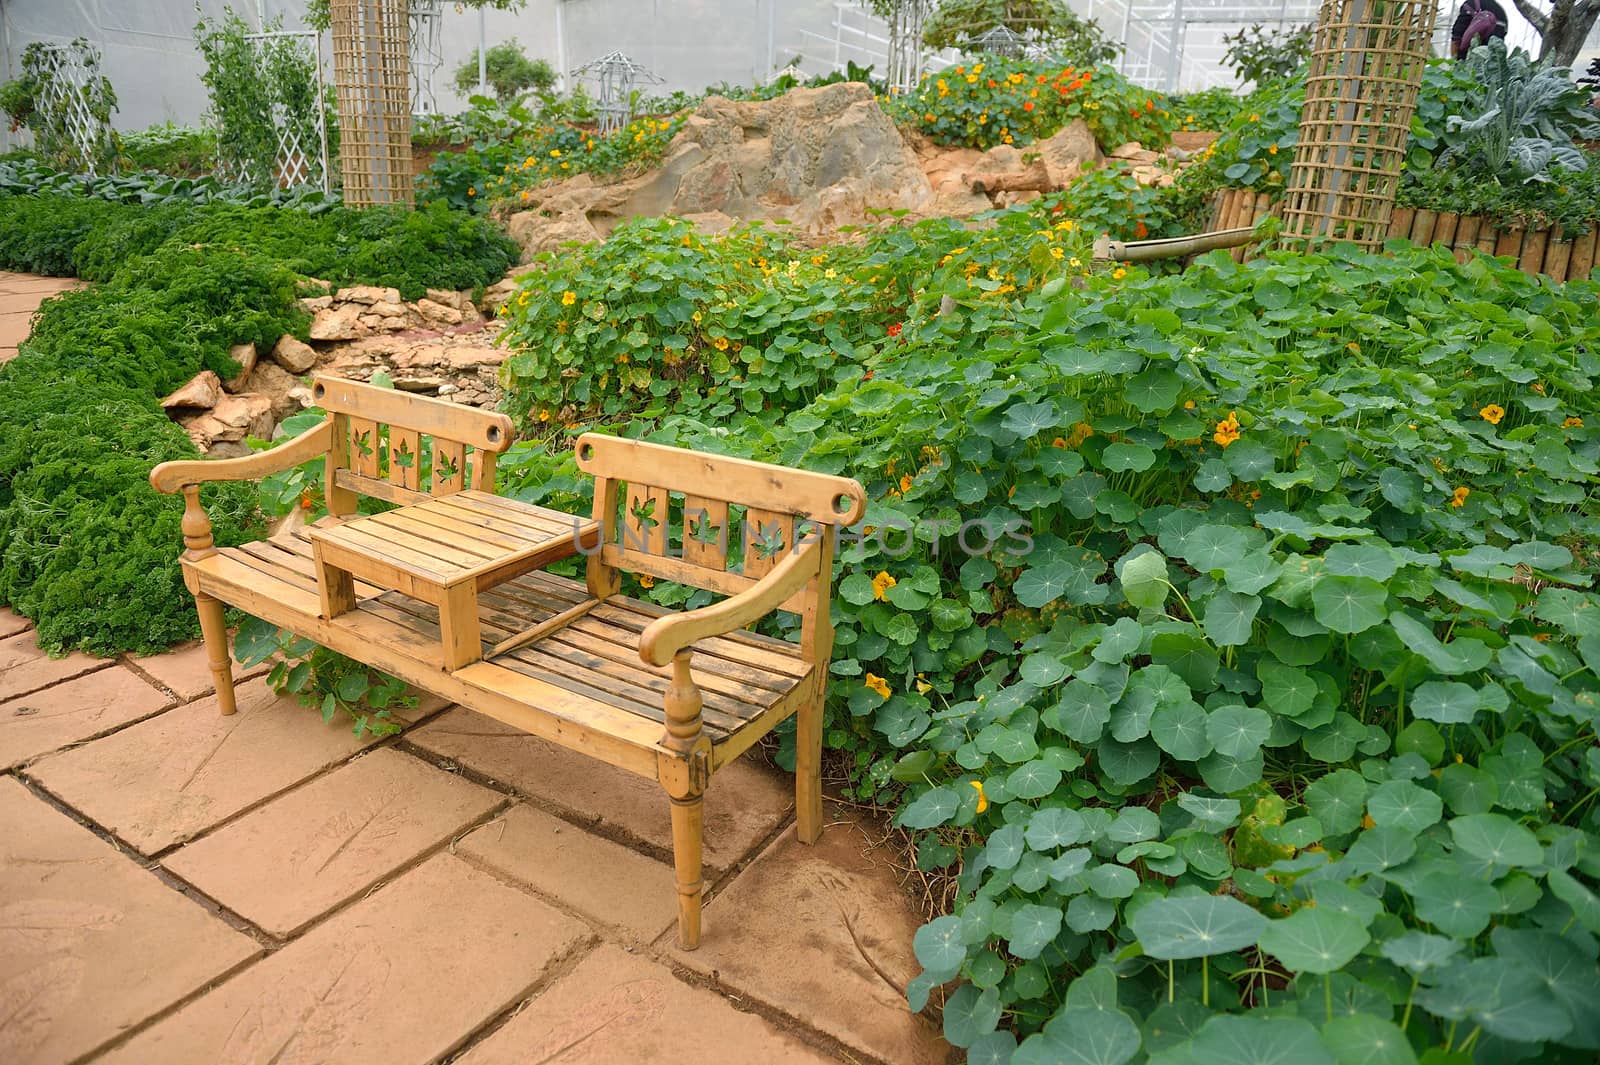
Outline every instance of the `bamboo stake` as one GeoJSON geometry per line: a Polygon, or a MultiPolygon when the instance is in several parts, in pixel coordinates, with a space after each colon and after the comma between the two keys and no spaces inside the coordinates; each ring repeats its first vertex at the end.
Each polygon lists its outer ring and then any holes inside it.
{"type": "Polygon", "coordinates": [[[1527,232],[1518,264],[1519,269],[1530,275],[1537,275],[1540,271],[1544,260],[1546,246],[1551,232],[1545,228],[1527,232]]]}
{"type": "Polygon", "coordinates": [[[1565,282],[1573,243],[1565,239],[1561,227],[1557,226],[1551,233],[1541,272],[1560,282],[1565,282]]]}
{"type": "Polygon", "coordinates": [[[1574,241],[1574,246],[1569,261],[1566,280],[1587,278],[1595,263],[1600,244],[1600,219],[1590,220],[1588,233],[1574,241]]]}
{"type": "Polygon", "coordinates": [[[1448,249],[1453,247],[1460,216],[1452,212],[1441,212],[1436,215],[1432,243],[1444,245],[1448,249]]]}

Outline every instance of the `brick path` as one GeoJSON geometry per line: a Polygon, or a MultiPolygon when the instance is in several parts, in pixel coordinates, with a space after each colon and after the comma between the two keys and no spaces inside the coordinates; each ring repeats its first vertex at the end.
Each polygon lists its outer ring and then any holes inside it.
{"type": "MultiPolygon", "coordinates": [[[[659,786],[435,700],[416,708],[401,736],[364,742],[239,670],[239,714],[220,717],[201,647],[192,645],[155,658],[46,657],[25,620],[0,606],[0,1061],[12,1065],[233,1065],[407,1065],[449,1060],[464,1065],[812,1065],[827,1062],[936,1065],[952,1055],[931,1023],[906,1011],[902,989],[919,968],[909,948],[918,921],[870,830],[837,805],[820,843],[802,847],[793,836],[792,778],[746,757],[716,776],[706,800],[707,907],[701,949],[677,951],[668,805],[659,786]]],[[[36,304],[74,283],[0,272],[0,362],[14,354],[36,304]]]]}
{"type": "Polygon", "coordinates": [[[79,286],[81,282],[70,279],[49,278],[0,270],[0,365],[16,356],[18,345],[28,336],[31,317],[40,302],[47,297],[79,286]]]}

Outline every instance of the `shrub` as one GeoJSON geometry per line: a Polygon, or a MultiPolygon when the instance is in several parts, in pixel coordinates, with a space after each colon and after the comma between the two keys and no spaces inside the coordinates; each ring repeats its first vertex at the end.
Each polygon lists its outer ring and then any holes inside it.
{"type": "Polygon", "coordinates": [[[1206,90],[1170,97],[1167,106],[1174,118],[1178,130],[1219,131],[1231,127],[1248,112],[1249,98],[1225,87],[1215,87],[1206,90]]]}
{"type": "Polygon", "coordinates": [[[339,192],[325,193],[315,186],[302,185],[292,189],[261,189],[223,183],[212,177],[178,177],[156,172],[98,176],[82,175],[60,170],[35,160],[12,159],[0,164],[0,195],[60,194],[148,206],[158,205],[226,203],[241,206],[278,206],[299,209],[311,214],[330,209],[342,201],[339,192]]]}
{"type": "Polygon", "coordinates": [[[155,171],[174,176],[198,177],[209,174],[215,167],[217,155],[216,135],[213,130],[203,127],[181,126],[169,122],[121,134],[121,144],[124,156],[134,170],[155,171]]]}
{"type": "MultiPolygon", "coordinates": [[[[196,456],[188,436],[142,393],[81,375],[64,375],[47,361],[25,355],[0,370],[0,500],[0,599],[36,621],[40,646],[55,653],[78,648],[99,655],[129,650],[147,654],[198,635],[198,621],[176,561],[181,547],[182,499],[156,494],[147,481],[150,469],[159,462],[196,456]]],[[[237,543],[260,532],[251,485],[221,485],[204,490],[219,545],[237,543]]]]}
{"type": "MultiPolygon", "coordinates": [[[[489,47],[483,56],[488,85],[501,103],[518,99],[531,91],[542,93],[551,89],[557,81],[557,74],[549,62],[541,58],[530,60],[519,43],[514,39],[489,47]]],[[[479,58],[477,49],[456,68],[453,81],[457,91],[466,96],[478,92],[479,58]]]]}
{"type": "Polygon", "coordinates": [[[895,99],[895,111],[938,143],[987,149],[1002,144],[1023,145],[1049,136],[1076,119],[1084,119],[1099,145],[1106,150],[1136,139],[1150,148],[1164,144],[1170,135],[1172,121],[1163,95],[1136,87],[1110,67],[1084,68],[985,57],[982,61],[924,76],[917,92],[895,99]]]}
{"type": "Polygon", "coordinates": [[[1224,64],[1233,71],[1241,82],[1259,85],[1293,76],[1310,57],[1314,26],[1309,24],[1271,29],[1255,23],[1221,39],[1229,46],[1224,56],[1224,64]]]}

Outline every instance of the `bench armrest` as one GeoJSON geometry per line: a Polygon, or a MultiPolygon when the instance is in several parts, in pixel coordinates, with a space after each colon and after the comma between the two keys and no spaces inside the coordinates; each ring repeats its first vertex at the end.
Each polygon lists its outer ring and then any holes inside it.
{"type": "Polygon", "coordinates": [[[157,491],[170,494],[186,487],[209,482],[253,480],[294,467],[329,452],[333,441],[332,422],[326,421],[277,447],[239,458],[212,460],[180,460],[161,463],[150,472],[150,483],[157,491]]]}
{"type": "Polygon", "coordinates": [[[718,603],[698,609],[658,618],[644,629],[639,646],[640,656],[646,663],[661,666],[669,664],[678,652],[701,639],[742,629],[777,609],[818,574],[822,549],[821,540],[814,540],[786,559],[753,586],[718,603]]]}

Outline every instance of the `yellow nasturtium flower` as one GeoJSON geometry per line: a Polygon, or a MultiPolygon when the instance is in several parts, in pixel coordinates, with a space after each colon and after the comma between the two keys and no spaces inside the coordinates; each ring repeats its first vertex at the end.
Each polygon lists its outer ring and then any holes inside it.
{"type": "Polygon", "coordinates": [[[981,814],[987,810],[989,803],[984,791],[981,781],[974,780],[969,782],[971,787],[973,787],[977,793],[977,801],[976,812],[981,814]]]}
{"type": "Polygon", "coordinates": [[[1480,409],[1479,413],[1481,417],[1492,425],[1498,425],[1505,415],[1505,409],[1495,403],[1491,403],[1480,409]]]}
{"type": "Polygon", "coordinates": [[[869,672],[866,676],[865,686],[878,694],[886,700],[890,697],[892,690],[886,680],[869,672]]]}
{"type": "Polygon", "coordinates": [[[881,571],[872,581],[875,600],[882,601],[886,600],[887,592],[898,584],[896,579],[885,571],[881,571]]]}

